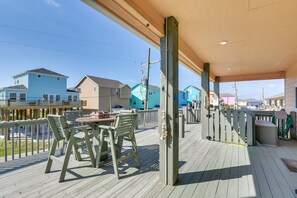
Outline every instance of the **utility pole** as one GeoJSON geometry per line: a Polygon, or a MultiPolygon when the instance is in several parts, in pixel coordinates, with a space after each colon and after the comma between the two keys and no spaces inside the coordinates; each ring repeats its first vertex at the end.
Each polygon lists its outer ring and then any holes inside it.
{"type": "Polygon", "coordinates": [[[147,73],[145,81],[146,91],[145,98],[144,109],[147,110],[148,108],[148,103],[149,87],[149,81],[150,65],[150,47],[148,50],[148,56],[147,69],[147,73]]]}
{"type": "Polygon", "coordinates": [[[238,83],[234,82],[234,87],[235,101],[235,109],[238,109],[238,95],[237,88],[237,84],[238,83]]]}
{"type": "Polygon", "coordinates": [[[148,50],[148,62],[146,64],[142,64],[139,66],[143,67],[147,67],[147,72],[145,77],[144,78],[145,85],[146,89],[145,94],[144,105],[144,109],[147,110],[149,105],[148,105],[149,85],[150,68],[152,64],[155,64],[160,62],[162,60],[156,60],[151,62],[150,59],[150,47],[148,50]]]}

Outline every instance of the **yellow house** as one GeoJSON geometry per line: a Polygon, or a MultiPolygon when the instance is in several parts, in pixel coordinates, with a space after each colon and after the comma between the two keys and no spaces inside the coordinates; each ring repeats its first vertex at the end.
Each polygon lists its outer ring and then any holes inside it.
{"type": "Polygon", "coordinates": [[[88,112],[97,111],[106,111],[111,112],[113,108],[121,108],[128,109],[130,108],[131,88],[126,84],[121,83],[120,81],[108,79],[87,75],[86,75],[75,87],[81,95],[81,98],[85,98],[83,100],[87,101],[87,105],[85,106],[84,110],[88,112]]]}

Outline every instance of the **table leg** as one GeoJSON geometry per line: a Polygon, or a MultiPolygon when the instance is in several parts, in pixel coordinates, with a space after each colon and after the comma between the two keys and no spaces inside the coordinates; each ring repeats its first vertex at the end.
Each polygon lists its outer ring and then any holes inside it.
{"type": "Polygon", "coordinates": [[[99,151],[100,147],[102,146],[101,151],[102,152],[107,152],[108,150],[108,146],[106,141],[103,141],[103,142],[101,146],[100,143],[100,139],[101,133],[100,135],[99,129],[95,129],[97,130],[94,130],[94,134],[93,143],[94,152],[96,153],[96,167],[99,168],[99,158],[100,157],[100,161],[106,160],[108,158],[108,154],[107,153],[100,156],[99,157],[99,151]]]}

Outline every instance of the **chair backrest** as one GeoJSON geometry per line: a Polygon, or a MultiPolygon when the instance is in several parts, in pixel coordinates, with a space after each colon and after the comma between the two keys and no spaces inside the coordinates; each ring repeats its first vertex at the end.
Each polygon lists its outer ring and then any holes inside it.
{"type": "Polygon", "coordinates": [[[77,110],[75,111],[63,111],[62,113],[65,117],[66,120],[68,124],[76,126],[80,124],[81,123],[77,123],[76,120],[78,118],[82,117],[83,115],[81,110],[77,110]]]}
{"type": "Polygon", "coordinates": [[[137,117],[138,114],[136,113],[126,113],[122,114],[118,114],[116,117],[115,132],[115,136],[117,137],[126,136],[132,133],[134,133],[135,125],[135,121],[137,117]]]}
{"type": "Polygon", "coordinates": [[[47,118],[50,126],[53,132],[54,136],[54,138],[58,141],[65,139],[68,139],[69,135],[68,126],[66,122],[65,117],[61,115],[48,115],[47,118]]]}

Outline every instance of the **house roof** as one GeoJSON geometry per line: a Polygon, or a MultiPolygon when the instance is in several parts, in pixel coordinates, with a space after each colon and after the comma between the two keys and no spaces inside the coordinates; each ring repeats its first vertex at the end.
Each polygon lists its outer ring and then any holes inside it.
{"type": "MultiPolygon", "coordinates": [[[[153,85],[149,85],[149,89],[158,89],[156,90],[161,89],[157,86],[153,85]]],[[[139,83],[135,85],[132,87],[132,91],[133,90],[138,86],[143,86],[143,87],[145,86],[139,83]]]]}
{"type": "Polygon", "coordinates": [[[220,94],[220,97],[236,97],[234,95],[227,93],[224,93],[220,94]]]}
{"type": "Polygon", "coordinates": [[[185,88],[183,89],[185,90],[189,88],[190,87],[192,87],[200,91],[201,91],[201,89],[195,86],[191,85],[190,85],[185,88]]]}
{"type": "Polygon", "coordinates": [[[117,80],[114,80],[105,78],[97,77],[89,75],[87,75],[76,85],[76,89],[85,79],[85,78],[89,78],[90,79],[96,84],[99,86],[103,87],[114,88],[121,88],[127,85],[129,87],[127,84],[124,84],[117,80]]]}
{"type": "Polygon", "coordinates": [[[203,1],[157,0],[144,0],[114,1],[98,0],[94,1],[88,0],[82,0],[111,19],[143,38],[157,46],[160,45],[160,38],[164,37],[165,33],[165,18],[169,16],[176,18],[178,26],[179,60],[185,65],[193,71],[200,75],[203,70],[204,63],[210,63],[210,76],[213,81],[215,77],[219,77],[220,82],[232,82],[242,80],[258,80],[284,78],[286,71],[297,63],[297,50],[296,46],[297,40],[296,33],[297,35],[297,14],[296,9],[297,5],[297,1],[293,0],[284,1],[276,0],[222,1],[203,1]],[[219,43],[227,39],[227,44],[223,45],[219,43]]]}
{"type": "Polygon", "coordinates": [[[281,94],[274,95],[270,97],[266,98],[266,100],[271,100],[284,99],[285,97],[284,93],[279,93],[281,94]]]}
{"type": "Polygon", "coordinates": [[[40,68],[38,69],[28,70],[20,74],[14,76],[12,77],[16,77],[27,73],[33,73],[47,75],[56,76],[61,77],[68,78],[67,76],[60,74],[44,68],[40,68]]]}
{"type": "Polygon", "coordinates": [[[67,92],[74,92],[78,93],[75,88],[71,87],[67,89],[67,92]]]}
{"type": "Polygon", "coordinates": [[[26,86],[22,85],[16,85],[12,86],[0,88],[0,90],[27,90],[28,88],[26,86]]]}

